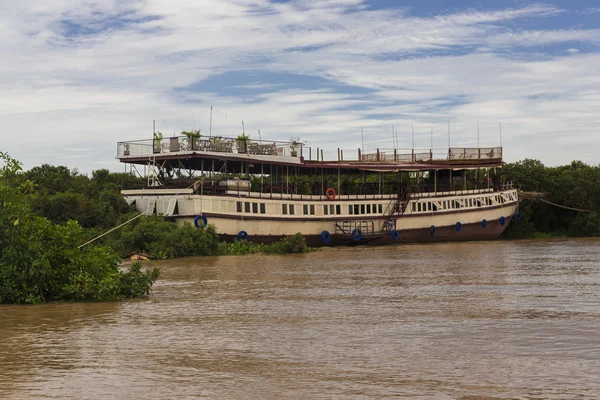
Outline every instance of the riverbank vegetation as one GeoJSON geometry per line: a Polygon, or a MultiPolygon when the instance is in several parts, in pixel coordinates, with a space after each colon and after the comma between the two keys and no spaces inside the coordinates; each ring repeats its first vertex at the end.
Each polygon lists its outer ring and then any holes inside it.
{"type": "Polygon", "coordinates": [[[503,236],[510,238],[567,237],[585,237],[600,236],[600,166],[591,166],[576,160],[569,165],[549,167],[537,160],[526,159],[515,163],[506,163],[499,173],[499,179],[506,181],[512,181],[523,191],[530,192],[543,193],[543,199],[556,205],[549,204],[540,200],[521,200],[520,209],[523,219],[517,223],[510,223],[503,236]],[[587,210],[590,212],[572,210],[574,209],[587,210]]]}
{"type": "Polygon", "coordinates": [[[1,166],[0,173],[0,303],[38,303],[54,300],[95,300],[102,301],[141,297],[148,294],[159,273],[156,269],[142,271],[140,265],[135,264],[127,271],[122,271],[119,267],[121,259],[117,253],[109,247],[101,245],[79,249],[78,245],[86,233],[85,228],[74,220],[57,223],[39,214],[34,205],[39,192],[35,182],[27,179],[27,175],[22,173],[20,164],[4,153],[0,153],[1,166]]]}

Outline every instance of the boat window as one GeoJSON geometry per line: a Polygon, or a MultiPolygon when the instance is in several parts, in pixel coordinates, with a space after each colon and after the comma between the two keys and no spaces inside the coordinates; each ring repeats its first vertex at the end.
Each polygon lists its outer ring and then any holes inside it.
{"type": "Polygon", "coordinates": [[[290,204],[289,207],[289,214],[291,215],[295,215],[295,206],[292,204],[290,204]]]}
{"type": "Polygon", "coordinates": [[[266,207],[265,203],[261,203],[260,206],[260,212],[261,214],[265,214],[266,212],[266,207]]]}
{"type": "Polygon", "coordinates": [[[359,205],[354,205],[354,214],[357,215],[359,214],[359,205]]]}
{"type": "Polygon", "coordinates": [[[379,213],[382,214],[383,214],[383,208],[382,204],[379,204],[379,213]]]}
{"type": "Polygon", "coordinates": [[[283,215],[287,215],[288,213],[288,209],[287,204],[282,204],[282,213],[283,215]]]}
{"type": "Polygon", "coordinates": [[[432,211],[432,203],[430,202],[426,203],[428,204],[428,211],[432,211]]]}
{"type": "Polygon", "coordinates": [[[258,213],[258,203],[252,203],[252,212],[254,213],[258,213]]]}
{"type": "Polygon", "coordinates": [[[336,205],[336,214],[339,215],[341,214],[341,207],[340,205],[336,205]]]}
{"type": "Polygon", "coordinates": [[[245,202],[244,207],[245,205],[245,211],[246,213],[250,213],[250,204],[249,202],[245,202]]]}
{"type": "Polygon", "coordinates": [[[378,205],[374,204],[372,206],[372,211],[373,213],[377,213],[377,206],[378,205]]]}
{"type": "Polygon", "coordinates": [[[416,210],[416,203],[414,202],[412,202],[412,212],[415,212],[416,210]]]}
{"type": "Polygon", "coordinates": [[[372,205],[368,204],[366,206],[366,212],[367,214],[371,214],[371,206],[372,205]]]}
{"type": "Polygon", "coordinates": [[[237,208],[237,212],[242,212],[242,202],[237,202],[236,204],[237,208]]]}
{"type": "Polygon", "coordinates": [[[433,203],[432,204],[432,211],[438,211],[438,207],[437,204],[433,203]]]}
{"type": "MultiPolygon", "coordinates": [[[[333,205],[329,205],[329,210],[331,215],[334,215],[336,213],[335,206],[333,205]]],[[[340,206],[338,206],[337,205],[338,211],[340,206]]],[[[339,214],[339,211],[336,212],[339,214]]]]}
{"type": "Polygon", "coordinates": [[[361,206],[361,214],[365,214],[365,206],[363,203],[361,206]]]}
{"type": "Polygon", "coordinates": [[[304,204],[303,207],[303,213],[304,215],[308,215],[309,214],[308,209],[308,205],[304,204]]]}
{"type": "Polygon", "coordinates": [[[315,215],[315,207],[314,205],[310,205],[310,213],[311,215],[315,215]]]}
{"type": "Polygon", "coordinates": [[[348,208],[349,210],[348,212],[351,216],[353,212],[353,208],[352,205],[349,205],[348,208]]]}
{"type": "Polygon", "coordinates": [[[328,215],[328,211],[329,209],[328,205],[324,205],[323,207],[324,213],[324,215],[328,215]]]}

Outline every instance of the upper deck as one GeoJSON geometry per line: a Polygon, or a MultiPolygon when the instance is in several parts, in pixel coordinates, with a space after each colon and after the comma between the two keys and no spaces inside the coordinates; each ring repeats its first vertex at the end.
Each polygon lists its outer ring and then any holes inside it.
{"type": "Polygon", "coordinates": [[[303,143],[259,140],[241,140],[234,138],[215,137],[205,138],[189,138],[185,135],[159,139],[150,139],[118,142],[117,147],[117,158],[123,163],[142,164],[159,161],[194,170],[200,169],[198,160],[210,160],[232,164],[248,163],[313,168],[325,168],[370,171],[413,171],[422,170],[494,168],[502,165],[502,147],[476,148],[423,149],[405,151],[398,149],[377,149],[372,153],[362,153],[360,148],[349,151],[337,148],[337,156],[332,159],[326,159],[324,149],[309,147],[303,143]]]}

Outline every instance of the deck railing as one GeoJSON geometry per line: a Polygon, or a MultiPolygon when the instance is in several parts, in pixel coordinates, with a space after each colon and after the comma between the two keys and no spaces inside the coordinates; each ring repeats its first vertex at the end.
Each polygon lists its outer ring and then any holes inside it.
{"type": "Polygon", "coordinates": [[[239,153],[259,155],[266,155],[290,157],[301,157],[303,144],[301,143],[293,144],[289,142],[253,140],[243,140],[235,138],[215,137],[206,138],[202,137],[199,138],[183,136],[176,136],[162,139],[150,139],[130,141],[126,141],[117,143],[117,157],[140,156],[147,156],[155,154],[190,152],[208,152],[239,153]]]}
{"type": "MultiPolygon", "coordinates": [[[[117,158],[133,156],[149,156],[170,153],[203,152],[231,153],[289,157],[300,157],[307,161],[326,161],[323,149],[306,146],[302,143],[295,143],[279,141],[247,140],[223,137],[199,137],[176,136],[168,138],[139,140],[121,142],[117,143],[117,158]]],[[[467,160],[497,160],[502,159],[502,147],[489,147],[485,148],[416,149],[378,149],[373,153],[362,153],[360,149],[344,154],[344,149],[337,148],[337,161],[392,162],[417,163],[421,162],[467,160]]]]}
{"type": "Polygon", "coordinates": [[[410,150],[410,152],[406,152],[399,150],[392,150],[382,151],[378,149],[376,153],[361,154],[361,160],[373,162],[382,161],[411,162],[427,162],[437,160],[470,160],[493,159],[502,159],[502,147],[493,147],[491,148],[451,148],[445,153],[435,152],[431,149],[425,150],[410,150]]]}

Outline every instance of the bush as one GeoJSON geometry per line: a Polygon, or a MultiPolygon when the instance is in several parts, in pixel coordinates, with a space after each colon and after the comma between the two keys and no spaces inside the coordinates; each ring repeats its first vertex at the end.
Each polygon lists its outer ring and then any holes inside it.
{"type": "Polygon", "coordinates": [[[296,235],[288,236],[275,243],[266,245],[264,244],[255,244],[247,241],[221,242],[219,246],[219,255],[239,255],[260,253],[275,254],[284,254],[303,253],[311,251],[313,250],[307,246],[304,238],[301,233],[297,233],[296,235]]]}
{"type": "Polygon", "coordinates": [[[116,300],[124,298],[145,296],[149,293],[152,285],[159,275],[158,270],[142,272],[137,266],[128,272],[119,271],[120,257],[110,248],[103,246],[86,247],[80,250],[77,246],[84,235],[84,229],[75,221],[69,221],[63,225],[56,224],[47,219],[33,214],[29,197],[36,187],[21,174],[21,165],[4,153],[0,153],[0,158],[5,162],[0,172],[0,303],[38,303],[51,300],[116,300]]]}

